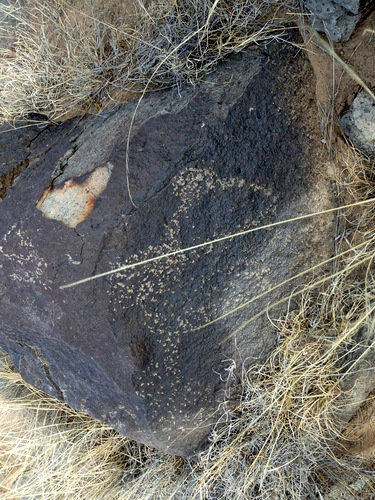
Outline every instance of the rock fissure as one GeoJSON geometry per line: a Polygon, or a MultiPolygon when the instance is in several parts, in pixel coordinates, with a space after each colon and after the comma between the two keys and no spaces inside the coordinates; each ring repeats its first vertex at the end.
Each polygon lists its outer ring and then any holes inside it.
{"type": "Polygon", "coordinates": [[[70,139],[70,144],[71,148],[66,152],[62,158],[60,158],[51,176],[50,183],[50,188],[54,187],[56,182],[63,174],[65,169],[69,162],[69,159],[73,157],[74,154],[78,151],[79,147],[77,143],[79,136],[75,136],[70,139]]]}
{"type": "Polygon", "coordinates": [[[32,152],[32,145],[34,141],[36,141],[45,130],[45,128],[39,131],[35,136],[36,137],[31,138],[27,145],[24,147],[26,151],[26,155],[24,159],[14,167],[10,167],[10,169],[2,175],[0,177],[0,203],[6,196],[8,191],[13,185],[16,180],[24,170],[25,170],[33,163],[38,160],[38,157],[30,159],[32,152]]]}
{"type": "Polygon", "coordinates": [[[76,228],[74,228],[74,231],[80,239],[81,241],[80,258],[80,264],[84,263],[83,262],[83,252],[85,243],[84,236],[78,232],[76,228]]]}
{"type": "Polygon", "coordinates": [[[29,160],[27,159],[18,165],[5,174],[0,177],[0,202],[6,197],[8,191],[13,185],[15,181],[23,171],[27,169],[30,164],[29,160]]]}
{"type": "Polygon", "coordinates": [[[24,347],[26,347],[32,352],[35,354],[45,374],[47,379],[56,391],[60,400],[64,401],[64,395],[58,384],[54,382],[51,372],[50,366],[48,362],[44,356],[39,348],[35,346],[30,346],[24,345],[24,347]]]}

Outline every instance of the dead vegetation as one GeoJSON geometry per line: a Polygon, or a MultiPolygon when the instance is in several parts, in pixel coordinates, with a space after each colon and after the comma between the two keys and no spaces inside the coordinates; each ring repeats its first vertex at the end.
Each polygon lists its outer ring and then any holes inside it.
{"type": "Polygon", "coordinates": [[[84,112],[96,112],[134,98],[144,91],[196,82],[205,74],[211,72],[222,58],[242,50],[251,44],[283,36],[288,9],[285,1],[277,0],[236,1],[200,0],[186,1],[156,0],[131,2],[88,0],[79,3],[65,0],[15,0],[8,3],[0,3],[0,123],[27,117],[28,113],[39,113],[55,121],[84,112]]]}

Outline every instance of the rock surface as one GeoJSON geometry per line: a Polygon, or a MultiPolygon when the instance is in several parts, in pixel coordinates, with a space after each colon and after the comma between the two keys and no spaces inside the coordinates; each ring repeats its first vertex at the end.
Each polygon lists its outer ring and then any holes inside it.
{"type": "Polygon", "coordinates": [[[326,33],[333,42],[343,42],[349,40],[366,8],[372,2],[357,0],[304,0],[303,4],[308,13],[312,14],[310,22],[315,29],[326,33]]]}
{"type": "MultiPolygon", "coordinates": [[[[1,312],[0,347],[8,353],[26,381],[107,423],[128,437],[177,455],[193,454],[205,440],[226,387],[226,370],[229,360],[262,362],[275,344],[275,331],[265,313],[232,336],[236,329],[267,306],[285,297],[298,284],[294,281],[276,289],[221,320],[203,328],[198,328],[333,254],[334,214],[309,218],[238,237],[62,290],[58,286],[92,275],[249,228],[332,207],[329,165],[324,153],[314,98],[314,78],[304,55],[292,45],[274,43],[246,51],[223,64],[217,71],[196,87],[152,93],[143,99],[136,114],[130,143],[128,180],[125,167],[126,142],[135,102],[97,117],[70,120],[58,127],[32,128],[18,140],[20,131],[4,133],[8,145],[1,155],[3,173],[16,172],[6,187],[0,207],[0,296],[1,312]]],[[[286,309],[286,302],[269,311],[272,318],[286,309]]]]}
{"type": "Polygon", "coordinates": [[[375,101],[368,93],[363,90],[358,93],[358,94],[354,100],[350,109],[347,113],[342,116],[341,121],[341,125],[345,134],[350,138],[355,146],[369,156],[375,158],[375,101]]]}

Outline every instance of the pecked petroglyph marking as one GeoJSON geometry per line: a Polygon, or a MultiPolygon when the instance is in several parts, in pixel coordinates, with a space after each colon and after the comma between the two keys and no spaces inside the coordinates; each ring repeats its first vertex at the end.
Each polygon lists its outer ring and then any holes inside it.
{"type": "Polygon", "coordinates": [[[71,179],[65,182],[62,187],[54,188],[47,188],[39,200],[36,206],[43,214],[47,218],[60,221],[69,227],[74,228],[88,217],[94,208],[98,197],[105,189],[110,178],[113,167],[109,162],[105,166],[96,168],[84,182],[79,183],[71,179]]]}
{"type": "Polygon", "coordinates": [[[0,240],[0,251],[1,257],[0,269],[6,270],[6,275],[10,280],[25,284],[30,284],[34,285],[38,284],[46,290],[50,290],[50,286],[42,278],[47,267],[47,263],[38,251],[32,240],[24,229],[21,222],[17,222],[6,232],[0,240]]]}

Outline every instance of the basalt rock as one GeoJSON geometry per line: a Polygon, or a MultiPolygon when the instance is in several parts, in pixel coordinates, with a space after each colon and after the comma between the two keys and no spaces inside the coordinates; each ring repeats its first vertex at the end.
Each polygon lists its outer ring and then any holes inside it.
{"type": "Polygon", "coordinates": [[[356,147],[372,158],[375,158],[375,100],[364,90],[358,93],[353,102],[350,108],[341,118],[341,125],[344,132],[352,141],[356,147]]]}
{"type": "Polygon", "coordinates": [[[372,0],[304,0],[303,5],[305,9],[310,15],[310,22],[316,30],[326,33],[333,42],[344,42],[349,40],[361,18],[373,10],[373,4],[372,0]]]}
{"type": "Polygon", "coordinates": [[[124,435],[160,449],[182,455],[192,454],[204,443],[227,385],[227,363],[262,362],[270,352],[277,338],[271,320],[286,310],[286,300],[261,315],[262,310],[281,300],[303,283],[300,279],[263,293],[333,254],[333,213],[278,225],[168,257],[62,290],[61,285],[146,259],[252,228],[332,207],[329,163],[326,159],[315,106],[314,79],[304,54],[291,45],[275,43],[250,49],[222,64],[214,73],[194,87],[152,93],[144,97],[136,113],[131,134],[128,171],[126,167],[127,137],[136,102],[95,117],[89,116],[27,132],[19,149],[15,130],[7,132],[2,157],[8,171],[21,163],[25,166],[6,187],[0,207],[0,292],[1,314],[0,347],[8,353],[26,381],[73,406],[109,423],[124,435]],[[225,317],[206,325],[247,301],[253,301],[225,317]]]}

